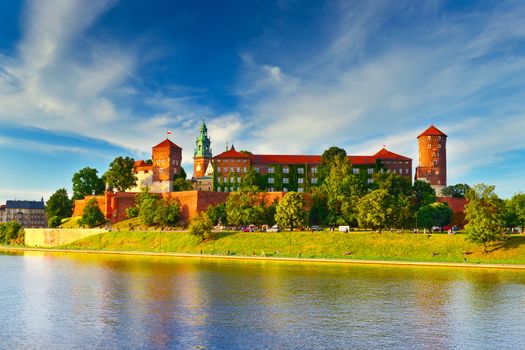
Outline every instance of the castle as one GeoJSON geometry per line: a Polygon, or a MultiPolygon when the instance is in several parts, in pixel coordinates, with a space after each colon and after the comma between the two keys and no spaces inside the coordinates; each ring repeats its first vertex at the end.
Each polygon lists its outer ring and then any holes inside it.
{"type": "MultiPolygon", "coordinates": [[[[321,162],[321,155],[311,155],[255,154],[237,151],[233,145],[217,155],[213,156],[207,126],[203,120],[197,139],[193,157],[193,175],[194,189],[202,191],[231,192],[239,189],[242,179],[251,166],[260,177],[259,188],[271,192],[286,192],[291,191],[304,192],[318,184],[317,169],[321,162]]],[[[182,148],[167,139],[152,148],[152,163],[147,163],[142,160],[135,162],[135,173],[138,179],[137,186],[127,192],[138,192],[142,188],[148,186],[153,193],[172,192],[172,182],[174,174],[180,174],[182,159],[182,148]]],[[[417,137],[419,148],[419,164],[416,168],[414,179],[428,182],[439,196],[446,183],[446,145],[447,135],[432,125],[417,137]]],[[[348,160],[352,167],[352,173],[366,176],[369,184],[373,182],[373,173],[380,171],[386,171],[412,179],[412,159],[390,151],[384,147],[372,155],[349,155],[348,160]]]]}
{"type": "MultiPolygon", "coordinates": [[[[311,155],[255,154],[237,151],[233,145],[223,152],[213,156],[211,146],[211,142],[206,125],[203,120],[193,156],[193,191],[172,192],[172,182],[175,175],[181,175],[182,149],[168,138],[152,147],[152,161],[138,160],[135,164],[134,171],[138,179],[136,186],[125,192],[115,192],[108,191],[102,196],[88,196],[82,200],[75,201],[74,216],[80,216],[85,205],[91,198],[95,198],[105,217],[116,223],[126,218],[125,209],[134,205],[136,192],[147,186],[151,192],[158,193],[164,198],[178,201],[181,208],[181,219],[186,220],[209,206],[226,201],[229,193],[238,190],[243,178],[251,167],[258,175],[258,186],[267,192],[267,198],[280,200],[288,191],[307,192],[320,183],[317,172],[321,161],[321,155],[311,155]]],[[[427,182],[435,189],[438,198],[446,184],[446,143],[447,135],[432,125],[418,136],[419,154],[419,163],[415,170],[414,179],[427,182]]],[[[372,155],[347,155],[352,173],[364,177],[369,184],[373,183],[373,173],[387,171],[412,180],[412,159],[390,151],[384,147],[372,155]]],[[[465,203],[452,203],[454,198],[441,197],[438,201],[445,201],[456,206],[455,212],[461,212],[465,203]]]]}

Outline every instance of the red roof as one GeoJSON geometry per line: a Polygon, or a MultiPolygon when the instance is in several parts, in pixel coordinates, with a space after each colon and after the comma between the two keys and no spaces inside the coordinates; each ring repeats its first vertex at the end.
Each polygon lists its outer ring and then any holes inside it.
{"type": "Polygon", "coordinates": [[[421,137],[422,136],[443,136],[447,137],[447,135],[442,132],[433,125],[430,126],[430,127],[420,134],[417,138],[421,137]]]}
{"type": "Polygon", "coordinates": [[[134,166],[137,167],[143,166],[147,165],[144,160],[137,160],[139,161],[135,161],[134,166]]]}
{"type": "Polygon", "coordinates": [[[165,139],[165,140],[155,146],[152,147],[155,148],[161,148],[168,147],[181,148],[170,140],[169,139],[165,139]]]}
{"type": "Polygon", "coordinates": [[[321,160],[321,156],[315,155],[252,155],[251,160],[253,164],[319,164],[321,160]]]}
{"type": "Polygon", "coordinates": [[[348,158],[351,164],[354,165],[371,165],[375,164],[376,158],[373,156],[363,156],[358,155],[354,156],[348,156],[348,158]]]}
{"type": "Polygon", "coordinates": [[[227,159],[234,158],[232,159],[240,158],[245,159],[250,158],[250,156],[244,153],[239,152],[235,150],[235,149],[232,144],[232,146],[230,149],[230,150],[224,152],[212,158],[214,159],[218,159],[229,158],[227,159]]]}
{"type": "Polygon", "coordinates": [[[406,157],[392,152],[387,150],[386,148],[382,148],[381,150],[377,152],[374,156],[377,159],[387,159],[406,160],[411,160],[411,158],[406,157]]]}

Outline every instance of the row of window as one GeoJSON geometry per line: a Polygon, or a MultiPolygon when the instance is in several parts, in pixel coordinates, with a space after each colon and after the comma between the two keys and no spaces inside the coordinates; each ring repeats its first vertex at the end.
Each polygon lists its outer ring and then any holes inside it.
{"type": "MultiPolygon", "coordinates": [[[[427,147],[430,148],[432,148],[432,144],[429,143],[427,147]]],[[[438,144],[437,147],[440,148],[441,148],[441,144],[438,144]]]]}
{"type": "MultiPolygon", "coordinates": [[[[229,171],[227,166],[223,168],[223,173],[234,172],[240,173],[241,172],[241,168],[239,167],[235,168],[233,167],[229,167],[229,171]]],[[[247,167],[243,167],[242,170],[242,172],[246,173],[247,171],[247,167]]],[[[218,171],[221,172],[221,169],[222,168],[218,167],[218,171]]]]}
{"type": "MultiPolygon", "coordinates": [[[[237,162],[241,160],[237,159],[224,159],[220,160],[222,159],[217,159],[216,161],[217,163],[221,163],[221,161],[224,163],[230,162],[233,163],[234,161],[237,162]]],[[[243,163],[247,163],[247,159],[243,159],[242,161],[243,163]]]]}
{"type": "MultiPolygon", "coordinates": [[[[228,187],[224,187],[218,186],[217,188],[217,192],[232,192],[237,190],[238,188],[239,187],[232,186],[228,187]]],[[[297,192],[304,192],[304,188],[303,187],[299,187],[297,190],[297,192]]],[[[274,192],[275,190],[275,188],[273,187],[269,187],[268,190],[270,192],[274,192]]],[[[288,188],[286,187],[284,187],[282,191],[284,192],[288,192],[288,188]]]]}
{"type": "Polygon", "coordinates": [[[394,164],[402,165],[404,163],[406,165],[410,164],[409,163],[408,161],[391,161],[388,160],[384,161],[384,163],[389,165],[391,164],[396,165],[394,164]]]}
{"type": "MultiPolygon", "coordinates": [[[[169,165],[169,163],[166,159],[162,159],[160,160],[158,159],[156,160],[157,166],[164,166],[168,163],[169,165]]],[[[172,163],[173,166],[179,165],[179,161],[177,160],[173,160],[172,163]]]]}

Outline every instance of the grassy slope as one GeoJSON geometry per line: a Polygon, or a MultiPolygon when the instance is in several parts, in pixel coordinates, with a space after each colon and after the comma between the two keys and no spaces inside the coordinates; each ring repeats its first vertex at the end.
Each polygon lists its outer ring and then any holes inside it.
{"type": "Polygon", "coordinates": [[[424,235],[387,233],[353,232],[348,234],[336,232],[299,232],[257,233],[221,232],[216,239],[204,242],[186,232],[120,231],[90,237],[70,244],[64,248],[77,249],[91,249],[193,253],[214,254],[224,254],[243,255],[290,256],[297,257],[300,253],[303,258],[341,258],[375,260],[428,261],[439,262],[463,262],[463,252],[472,252],[466,256],[469,262],[498,263],[525,263],[525,236],[512,236],[508,240],[496,243],[489,248],[489,253],[483,254],[479,246],[465,240],[465,236],[460,234],[449,236],[445,234],[424,235]],[[344,254],[351,251],[350,255],[344,254]]]}

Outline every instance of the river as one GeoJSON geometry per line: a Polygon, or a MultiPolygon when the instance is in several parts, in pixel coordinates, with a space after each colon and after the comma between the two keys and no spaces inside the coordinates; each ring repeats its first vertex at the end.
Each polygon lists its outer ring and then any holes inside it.
{"type": "Polygon", "coordinates": [[[0,250],[0,349],[340,349],[523,349],[525,345],[525,271],[511,270],[302,263],[292,263],[265,261],[232,261],[216,259],[182,258],[36,252],[4,252],[0,250]]]}

